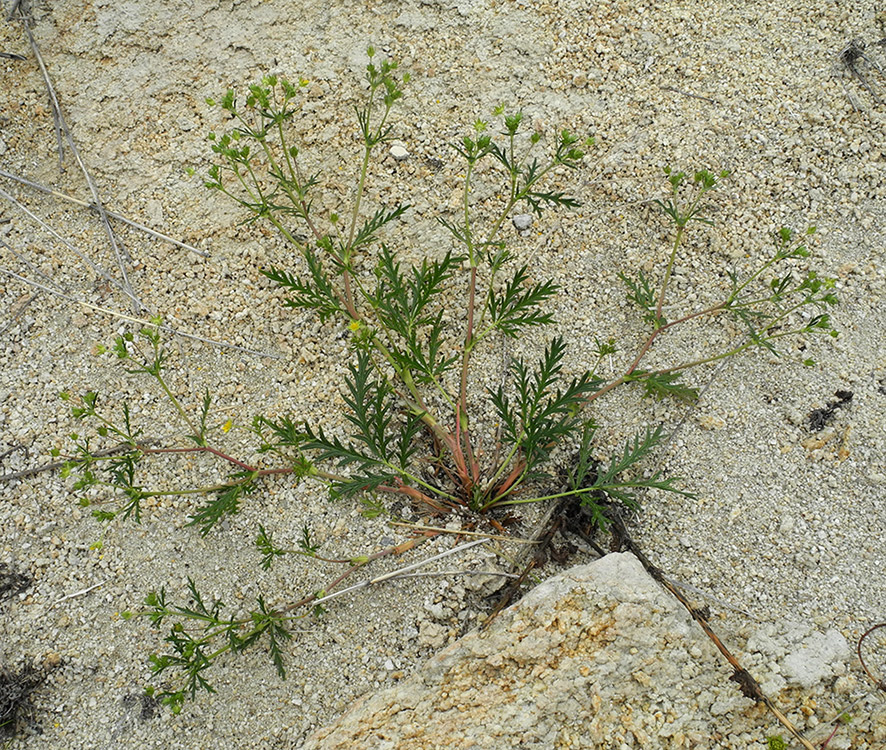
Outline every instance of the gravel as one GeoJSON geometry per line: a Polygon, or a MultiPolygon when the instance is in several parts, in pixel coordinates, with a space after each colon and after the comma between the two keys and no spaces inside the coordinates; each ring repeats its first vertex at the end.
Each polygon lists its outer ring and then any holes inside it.
{"type": "MultiPolygon", "coordinates": [[[[173,343],[175,392],[196,406],[205,386],[218,395],[217,423],[234,422],[221,444],[249,461],[257,456],[247,428],[254,414],[292,414],[343,429],[339,388],[347,360],[347,338],[337,326],[280,307],[280,296],[258,271],[269,264],[291,265],[291,250],[260,225],[241,226],[242,213],[200,184],[210,154],[204,135],[225,125],[203,100],[273,72],[308,78],[301,135],[306,164],[330,177],[317,210],[339,211],[352,188],[358,158],[352,104],[360,94],[366,45],[397,58],[413,77],[394,122],[396,143],[409,158],[382,151],[366,191],[371,204],[405,201],[413,206],[389,239],[408,258],[450,247],[437,217],[459,210],[461,166],[449,146],[502,103],[545,134],[564,127],[598,142],[583,168],[557,178],[584,203],[577,212],[544,215],[514,245],[535,274],[561,283],[554,330],[570,343],[568,370],[590,364],[595,337],[620,341],[611,371],[625,367],[641,330],[616,273],[633,268],[656,269],[668,254],[668,230],[650,202],[665,192],[662,168],[731,170],[714,197],[716,227],[694,229],[674,272],[674,290],[694,307],[714,300],[723,268],[742,268],[767,253],[776,228],[816,226],[811,266],[837,278],[839,339],[810,338],[786,344],[782,358],[759,352],[694,376],[706,389],[696,408],[639,401],[634,392],[615,393],[595,410],[601,458],[649,423],[679,428],[653,466],[682,477],[695,496],[649,495],[634,530],[650,557],[672,576],[752,614],[759,623],[724,608],[721,634],[741,646],[755,630],[789,616],[854,642],[883,616],[886,477],[886,170],[884,166],[886,76],[860,62],[874,93],[840,66],[838,54],[852,38],[862,39],[870,56],[886,67],[875,3],[797,0],[766,4],[485,0],[354,2],[99,0],[91,4],[33,2],[34,32],[75,139],[109,208],[194,246],[207,258],[123,227],[119,233],[131,282],[140,298],[177,330],[242,348],[223,348],[176,336],[173,343]],[[810,430],[809,415],[834,403],[838,390],[854,394],[819,432],[810,430]]],[[[262,572],[253,543],[260,522],[294,545],[307,521],[329,556],[362,554],[403,538],[383,517],[368,522],[349,503],[330,504],[319,487],[277,481],[206,538],[186,526],[191,504],[159,501],[140,525],[120,524],[103,531],[57,473],[41,473],[0,486],[0,561],[34,582],[1,606],[0,666],[36,662],[50,670],[15,748],[298,748],[306,734],[336,717],[354,698],[397,681],[483,617],[476,597],[460,578],[418,578],[342,597],[319,622],[306,621],[288,648],[289,677],[281,682],[261,648],[214,667],[217,695],[202,697],[175,717],[139,697],[163,637],[143,619],[126,622],[119,616],[161,585],[180,602],[191,576],[205,593],[244,611],[260,593],[274,603],[315,590],[335,574],[318,566],[280,565],[262,572]]],[[[131,325],[99,308],[132,315],[128,300],[69,248],[5,199],[0,220],[2,267],[39,282],[47,276],[89,307],[44,293],[7,275],[0,279],[0,448],[2,473],[42,464],[79,428],[56,394],[97,389],[110,409],[128,401],[150,435],[169,439],[180,430],[147,382],[128,376],[96,348],[131,325]]],[[[0,168],[89,201],[89,192],[69,152],[62,173],[43,79],[18,22],[0,23],[0,50],[29,58],[0,60],[0,168]]],[[[0,186],[116,279],[120,273],[98,220],[78,206],[0,177],[0,186]]],[[[690,329],[656,344],[650,366],[705,352],[708,338],[690,329]]],[[[145,478],[175,487],[220,476],[218,466],[169,462],[145,478]]],[[[754,727],[724,728],[724,747],[755,747],[778,728],[763,716],[754,727]]],[[[500,354],[480,363],[477,387],[497,384],[500,354]]],[[[853,687],[838,695],[847,705],[870,689],[855,662],[853,687]]],[[[543,338],[529,335],[514,344],[514,354],[535,358],[543,338]]],[[[473,201],[491,198],[498,183],[480,173],[473,201]]],[[[491,564],[491,552],[472,550],[458,566],[491,564]]],[[[452,546],[446,539],[421,556],[452,546]]]]}

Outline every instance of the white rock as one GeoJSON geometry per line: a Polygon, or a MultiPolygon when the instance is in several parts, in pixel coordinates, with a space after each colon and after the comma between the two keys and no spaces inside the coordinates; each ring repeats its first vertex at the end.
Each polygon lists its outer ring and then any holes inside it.
{"type": "Polygon", "coordinates": [[[834,674],[834,669],[850,658],[851,650],[845,638],[836,630],[831,629],[824,633],[814,632],[805,639],[799,647],[785,657],[781,665],[783,673],[790,682],[808,689],[834,674]]]}
{"type": "Polygon", "coordinates": [[[389,153],[394,159],[398,161],[402,161],[408,158],[410,154],[408,150],[404,146],[397,144],[391,146],[389,153]]]}
{"type": "MultiPolygon", "coordinates": [[[[713,646],[683,608],[648,575],[633,555],[616,553],[548,579],[495,619],[487,630],[474,631],[450,645],[396,686],[358,700],[337,722],[313,734],[303,746],[304,750],[350,750],[399,746],[406,736],[413,747],[525,748],[529,750],[555,747],[565,731],[570,734],[573,747],[596,747],[598,738],[626,732],[649,738],[668,732],[668,719],[661,711],[655,715],[636,710],[637,705],[662,704],[674,708],[670,720],[680,717],[685,729],[709,737],[714,721],[702,706],[713,704],[732,714],[754,705],[734,685],[722,680],[722,661],[713,646]],[[702,668],[691,686],[682,683],[681,666],[697,661],[688,652],[694,648],[702,668]],[[371,726],[371,743],[365,740],[371,726]]],[[[426,621],[419,640],[443,640],[443,627],[426,621]]]]}
{"type": "Polygon", "coordinates": [[[530,214],[519,214],[512,217],[512,222],[515,228],[521,233],[528,230],[531,226],[533,221],[533,216],[530,214]]]}

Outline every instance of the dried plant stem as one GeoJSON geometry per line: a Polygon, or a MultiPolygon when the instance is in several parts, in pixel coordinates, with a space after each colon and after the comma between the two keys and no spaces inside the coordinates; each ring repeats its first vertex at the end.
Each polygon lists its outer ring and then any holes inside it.
{"type": "MultiPolygon", "coordinates": [[[[71,459],[65,458],[65,459],[3,475],[0,475],[0,482],[10,481],[36,475],[46,471],[52,471],[63,468],[71,459]]],[[[94,458],[109,456],[121,453],[131,449],[131,445],[127,443],[121,443],[103,450],[99,450],[92,453],[94,458]]],[[[150,439],[143,441],[144,445],[160,442],[156,440],[150,439]]]]}
{"type": "Polygon", "coordinates": [[[442,534],[449,534],[459,536],[475,537],[493,540],[504,541],[511,543],[524,544],[539,544],[539,540],[527,539],[517,537],[476,532],[460,529],[450,529],[442,527],[426,526],[426,525],[392,521],[389,525],[396,527],[402,527],[425,532],[433,531],[442,534]]]}
{"type": "Polygon", "coordinates": [[[83,589],[64,596],[52,603],[49,608],[50,610],[65,601],[71,599],[84,595],[103,585],[111,579],[105,579],[105,580],[83,589]]]}
{"type": "MultiPolygon", "coordinates": [[[[428,533],[421,536],[416,536],[400,544],[386,548],[367,557],[355,564],[328,584],[324,589],[313,593],[296,602],[290,604],[283,608],[282,611],[289,612],[310,604],[317,604],[324,600],[332,599],[332,595],[326,597],[326,592],[334,588],[363,567],[369,562],[389,556],[399,556],[436,537],[437,533],[428,533]]],[[[375,581],[367,581],[353,588],[362,588],[375,581]]],[[[343,592],[336,592],[336,597],[343,592]]]]}
{"type": "Polygon", "coordinates": [[[324,596],[313,602],[319,604],[363,588],[387,581],[398,579],[408,573],[436,561],[457,553],[465,551],[479,545],[485,544],[487,540],[476,540],[464,544],[404,567],[361,582],[349,587],[324,596]]]}
{"type": "Polygon", "coordinates": [[[765,704],[782,725],[808,750],[817,750],[763,691],[759,684],[749,672],[743,668],[736,658],[715,633],[704,615],[688,601],[676,585],[671,583],[662,570],[651,563],[630,535],[622,519],[616,513],[612,520],[624,544],[638,559],[650,575],[672,594],[686,609],[690,615],[700,626],[733,668],[734,672],[730,679],[737,683],[742,693],[756,702],[765,704]]]}
{"type": "MultiPolygon", "coordinates": [[[[48,286],[39,283],[15,273],[6,268],[0,267],[1,272],[28,285],[80,305],[88,309],[145,326],[153,325],[151,321],[122,313],[106,308],[88,303],[48,286]]],[[[174,335],[225,349],[235,350],[255,356],[272,359],[282,359],[277,355],[251,349],[237,345],[218,341],[197,335],[183,332],[161,323],[158,328],[174,335]]]]}
{"type": "Polygon", "coordinates": [[[62,114],[61,108],[45,63],[26,19],[22,18],[22,24],[33,52],[40,68],[49,97],[54,115],[57,119],[58,124],[64,132],[66,139],[91,192],[96,209],[101,217],[103,226],[112,248],[121,274],[123,288],[133,304],[133,309],[136,313],[147,308],[143,305],[135,293],[130,283],[121,251],[106,213],[97,188],[93,179],[81,157],[70,130],[62,114]]]}
{"type": "MultiPolygon", "coordinates": [[[[189,244],[180,241],[168,235],[164,234],[115,212],[105,209],[105,213],[109,217],[126,224],[153,237],[169,243],[205,258],[209,257],[208,253],[200,250],[189,244]]],[[[60,191],[0,169],[0,176],[28,186],[45,193],[96,212],[99,210],[96,204],[76,198],[60,191]]]]}

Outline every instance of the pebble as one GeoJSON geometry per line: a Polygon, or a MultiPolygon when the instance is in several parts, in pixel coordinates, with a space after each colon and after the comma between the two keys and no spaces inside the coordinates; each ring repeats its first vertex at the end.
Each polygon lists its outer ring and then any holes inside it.
{"type": "Polygon", "coordinates": [[[523,233],[528,231],[533,222],[533,214],[517,214],[512,217],[512,221],[513,225],[518,232],[523,233]]]}
{"type": "Polygon", "coordinates": [[[397,161],[403,161],[407,159],[410,155],[409,151],[403,146],[398,144],[393,144],[389,151],[390,155],[397,161]]]}

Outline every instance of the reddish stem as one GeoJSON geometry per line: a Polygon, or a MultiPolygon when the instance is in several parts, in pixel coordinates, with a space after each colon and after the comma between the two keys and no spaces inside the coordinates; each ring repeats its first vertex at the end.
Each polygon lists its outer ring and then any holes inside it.
{"type": "Polygon", "coordinates": [[[526,462],[521,459],[515,463],[515,465],[509,474],[501,483],[492,494],[493,499],[498,498],[510,489],[526,468],[526,462]]]}
{"type": "Polygon", "coordinates": [[[658,335],[669,328],[676,325],[701,316],[718,312],[724,308],[726,302],[724,301],[707,309],[687,315],[679,319],[670,322],[653,331],[644,344],[634,361],[625,374],[625,376],[631,375],[647,352],[658,335]]]}
{"type": "MultiPolygon", "coordinates": [[[[209,446],[197,446],[189,448],[149,448],[139,445],[138,447],[141,452],[145,454],[180,453],[210,453],[249,472],[257,472],[256,468],[234,458],[216,449],[209,446]]],[[[276,473],[284,473],[291,472],[291,469],[281,470],[267,470],[265,471],[276,473]]]]}

